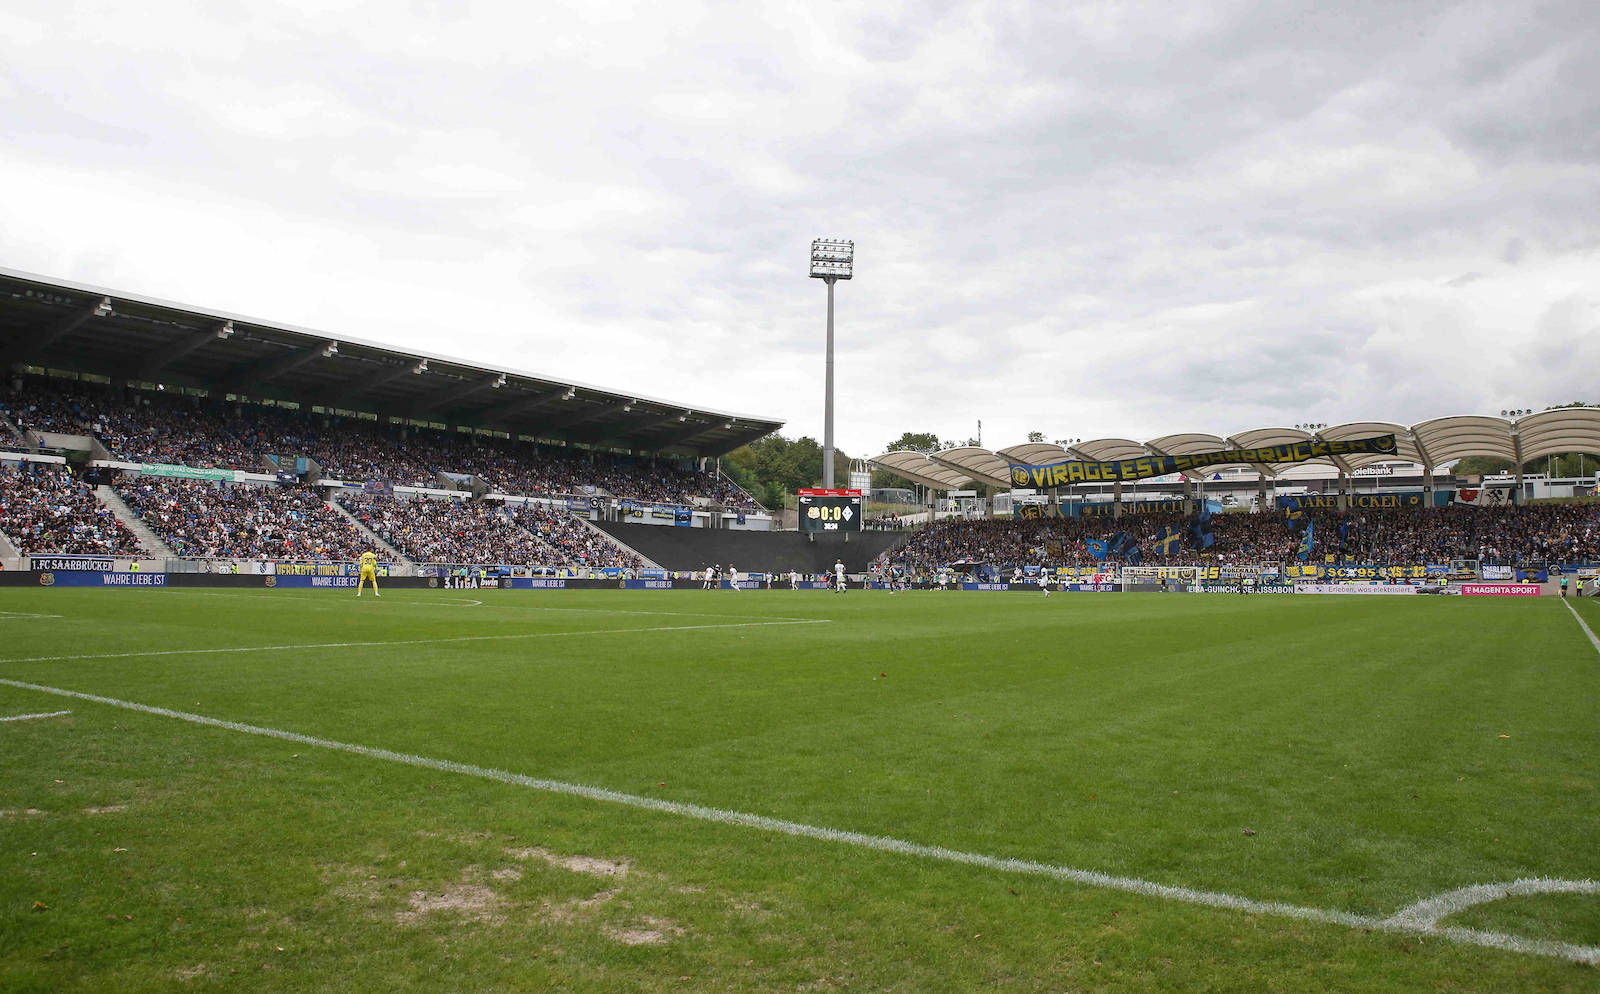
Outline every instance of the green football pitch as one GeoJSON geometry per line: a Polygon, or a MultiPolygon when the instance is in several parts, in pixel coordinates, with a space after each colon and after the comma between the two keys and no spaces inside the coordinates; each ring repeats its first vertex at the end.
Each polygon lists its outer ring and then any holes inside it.
{"type": "Polygon", "coordinates": [[[741,591],[386,591],[380,600],[343,591],[201,590],[98,591],[11,589],[0,599],[0,991],[680,991],[1600,990],[1600,644],[1600,604],[1542,599],[741,591]]]}

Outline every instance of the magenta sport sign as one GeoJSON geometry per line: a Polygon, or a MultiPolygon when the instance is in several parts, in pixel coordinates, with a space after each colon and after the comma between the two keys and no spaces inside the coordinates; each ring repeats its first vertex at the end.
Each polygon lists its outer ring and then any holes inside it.
{"type": "Polygon", "coordinates": [[[1537,584],[1505,583],[1474,583],[1462,584],[1461,593],[1465,595],[1486,596],[1536,596],[1541,594],[1541,587],[1537,584]]]}

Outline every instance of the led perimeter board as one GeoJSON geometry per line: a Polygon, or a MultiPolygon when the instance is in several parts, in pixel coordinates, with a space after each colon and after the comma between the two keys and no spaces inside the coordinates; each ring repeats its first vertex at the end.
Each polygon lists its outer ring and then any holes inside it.
{"type": "Polygon", "coordinates": [[[799,530],[803,532],[846,531],[861,532],[863,514],[862,491],[849,489],[819,489],[807,488],[798,490],[799,530]]]}

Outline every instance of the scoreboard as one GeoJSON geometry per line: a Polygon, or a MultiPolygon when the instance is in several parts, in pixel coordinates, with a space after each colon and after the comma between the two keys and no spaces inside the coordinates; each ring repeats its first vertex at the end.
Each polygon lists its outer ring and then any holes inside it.
{"type": "Polygon", "coordinates": [[[800,532],[846,531],[861,531],[863,515],[862,491],[851,489],[829,489],[807,488],[798,490],[799,528],[800,532]]]}

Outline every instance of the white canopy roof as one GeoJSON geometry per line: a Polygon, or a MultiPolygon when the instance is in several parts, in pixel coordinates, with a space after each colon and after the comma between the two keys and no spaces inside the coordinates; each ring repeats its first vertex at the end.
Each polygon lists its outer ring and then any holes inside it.
{"type": "Polygon", "coordinates": [[[929,454],[907,451],[888,452],[867,460],[870,464],[893,472],[916,483],[937,489],[963,489],[979,483],[1010,487],[1010,464],[1048,465],[1075,460],[1106,461],[1269,446],[1311,440],[1341,441],[1394,433],[1397,443],[1396,454],[1359,454],[1315,459],[1293,464],[1219,464],[1208,471],[1244,465],[1267,477],[1276,477],[1290,466],[1311,463],[1329,465],[1347,474],[1370,464],[1403,460],[1433,468],[1469,456],[1501,457],[1519,464],[1551,454],[1581,451],[1600,451],[1600,407],[1558,408],[1514,419],[1472,415],[1437,418],[1411,426],[1379,421],[1352,422],[1311,432],[1287,427],[1249,429],[1226,437],[1196,432],[1167,435],[1143,443],[1123,438],[1094,439],[1067,446],[1045,442],[1027,442],[992,451],[979,446],[962,446],[929,454]]]}

